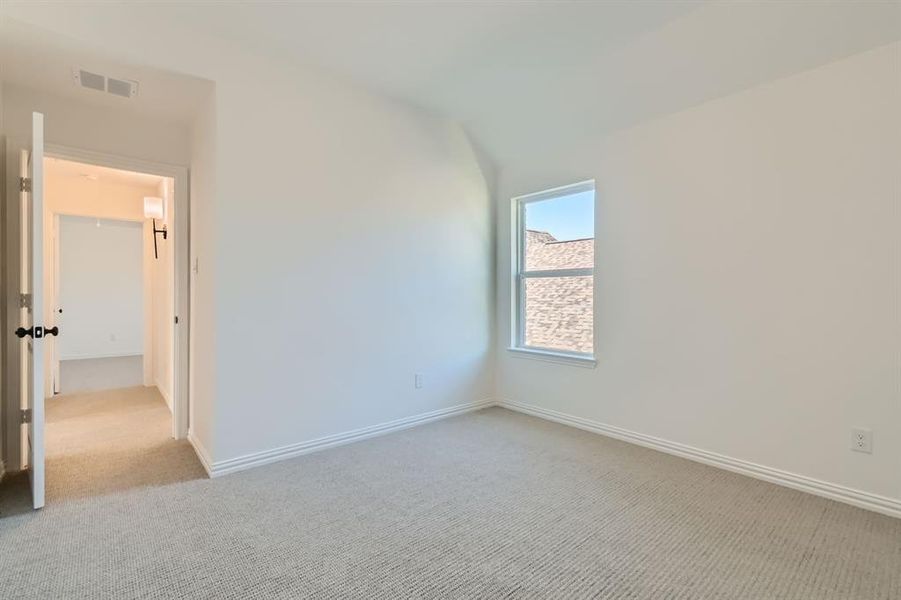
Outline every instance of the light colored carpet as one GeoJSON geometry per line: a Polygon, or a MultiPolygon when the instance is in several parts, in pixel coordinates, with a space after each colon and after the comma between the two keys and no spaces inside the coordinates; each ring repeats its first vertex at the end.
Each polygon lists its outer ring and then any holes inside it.
{"type": "Polygon", "coordinates": [[[195,479],[116,491],[102,496],[51,498],[45,510],[0,519],[2,593],[9,597],[52,598],[371,598],[852,599],[901,599],[901,521],[602,437],[500,409],[490,409],[213,480],[195,479]]]}
{"type": "Polygon", "coordinates": [[[143,385],[143,356],[132,356],[114,357],[91,359],[77,359],[60,361],[60,375],[59,382],[61,394],[81,393],[91,391],[115,389],[143,385]]]}
{"type": "Polygon", "coordinates": [[[79,497],[102,495],[138,487],[157,486],[205,477],[205,473],[189,443],[172,439],[171,415],[156,387],[138,387],[57,396],[46,401],[47,502],[53,503],[79,497]]]}

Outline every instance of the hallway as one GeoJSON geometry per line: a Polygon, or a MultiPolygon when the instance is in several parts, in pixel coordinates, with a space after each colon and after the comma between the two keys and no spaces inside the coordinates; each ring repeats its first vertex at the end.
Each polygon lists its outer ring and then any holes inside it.
{"type": "MultiPolygon", "coordinates": [[[[109,495],[137,488],[162,486],[207,477],[187,440],[173,440],[171,436],[171,415],[162,397],[155,388],[141,386],[76,394],[59,395],[46,400],[47,502],[49,506],[84,498],[109,495]]],[[[20,512],[19,505],[27,507],[30,501],[27,476],[19,475],[4,483],[4,490],[0,497],[0,516],[20,512]]]]}
{"type": "Polygon", "coordinates": [[[187,440],[172,440],[171,435],[171,416],[162,397],[154,387],[133,387],[79,394],[61,395],[47,400],[47,499],[49,503],[90,496],[104,495],[138,487],[159,486],[207,476],[187,440]]]}

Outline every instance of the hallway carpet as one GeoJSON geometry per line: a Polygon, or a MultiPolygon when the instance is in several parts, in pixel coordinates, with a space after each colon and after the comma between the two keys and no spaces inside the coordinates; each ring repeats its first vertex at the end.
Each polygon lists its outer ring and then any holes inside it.
{"type": "Polygon", "coordinates": [[[157,486],[207,477],[188,441],[177,441],[172,438],[171,414],[156,387],[135,387],[56,396],[48,400],[46,406],[47,502],[52,503],[85,496],[95,496],[147,486],[157,486]]]}
{"type": "Polygon", "coordinates": [[[157,472],[151,485],[111,487],[93,497],[73,483],[51,488],[46,509],[0,518],[0,596],[12,598],[316,598],[368,598],[853,599],[901,599],[901,521],[556,424],[493,408],[213,480],[198,479],[181,462],[157,472]]]}

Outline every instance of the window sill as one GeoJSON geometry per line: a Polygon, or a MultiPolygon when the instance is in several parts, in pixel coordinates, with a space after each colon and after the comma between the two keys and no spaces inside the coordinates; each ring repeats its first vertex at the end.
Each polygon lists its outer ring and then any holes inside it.
{"type": "Polygon", "coordinates": [[[574,355],[546,350],[528,348],[508,347],[507,349],[513,357],[543,361],[570,365],[585,368],[595,368],[597,363],[594,357],[574,355]]]}

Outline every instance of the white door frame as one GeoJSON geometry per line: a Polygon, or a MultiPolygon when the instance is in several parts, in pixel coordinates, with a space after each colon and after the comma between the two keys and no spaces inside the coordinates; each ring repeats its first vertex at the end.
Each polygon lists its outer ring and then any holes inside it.
{"type": "Polygon", "coordinates": [[[174,326],[173,343],[174,376],[173,387],[173,438],[178,439],[187,438],[189,427],[189,372],[190,276],[189,221],[190,209],[188,169],[184,167],[119,156],[55,144],[47,143],[44,150],[45,156],[106,167],[168,177],[174,179],[174,193],[173,204],[175,208],[173,227],[169,243],[174,243],[174,292],[175,296],[174,309],[177,322],[174,326]]]}

